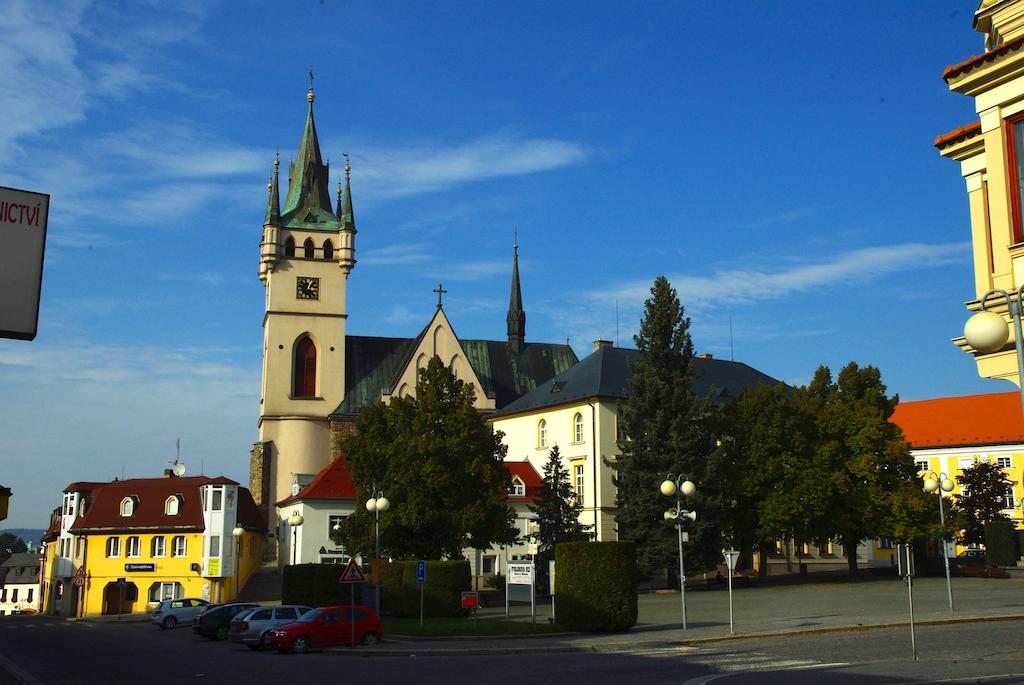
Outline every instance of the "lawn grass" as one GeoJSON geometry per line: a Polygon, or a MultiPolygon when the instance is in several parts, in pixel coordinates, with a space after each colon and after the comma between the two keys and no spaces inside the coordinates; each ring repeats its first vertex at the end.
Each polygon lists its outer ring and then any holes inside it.
{"type": "Polygon", "coordinates": [[[480,636],[502,636],[544,634],[565,631],[560,626],[538,621],[536,625],[523,621],[513,621],[502,618],[481,618],[476,621],[475,628],[472,620],[460,617],[426,618],[421,630],[418,618],[404,618],[386,617],[382,619],[384,636],[397,635],[431,637],[480,636]]]}

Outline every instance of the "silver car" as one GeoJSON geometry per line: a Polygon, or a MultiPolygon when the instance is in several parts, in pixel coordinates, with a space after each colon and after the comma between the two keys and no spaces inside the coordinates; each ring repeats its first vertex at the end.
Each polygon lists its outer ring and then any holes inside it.
{"type": "Polygon", "coordinates": [[[299,605],[282,605],[284,606],[260,607],[240,613],[231,620],[228,638],[230,641],[247,645],[250,649],[257,650],[265,646],[270,646],[269,639],[266,634],[271,629],[294,621],[303,614],[311,610],[311,607],[299,605]]]}
{"type": "Polygon", "coordinates": [[[150,617],[150,622],[165,629],[175,628],[179,623],[188,624],[205,608],[209,605],[208,601],[197,598],[184,598],[182,599],[169,599],[159,602],[150,617]]]}

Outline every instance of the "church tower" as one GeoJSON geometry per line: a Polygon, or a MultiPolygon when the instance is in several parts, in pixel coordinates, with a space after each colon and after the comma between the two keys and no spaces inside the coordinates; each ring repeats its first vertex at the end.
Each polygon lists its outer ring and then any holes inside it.
{"type": "Polygon", "coordinates": [[[279,195],[279,159],[275,161],[270,183],[260,251],[259,277],[265,288],[264,340],[259,425],[260,440],[253,456],[252,488],[274,529],[273,504],[291,495],[294,483],[303,484],[327,464],[331,455],[329,415],[342,402],[345,389],[346,292],[348,275],[355,264],[354,245],[356,231],[349,178],[350,168],[346,160],[344,192],[339,181],[336,209],[332,209],[329,187],[329,166],[323,163],[314,121],[312,75],[311,71],[307,117],[296,157],[288,166],[288,186],[282,210],[279,195]]]}

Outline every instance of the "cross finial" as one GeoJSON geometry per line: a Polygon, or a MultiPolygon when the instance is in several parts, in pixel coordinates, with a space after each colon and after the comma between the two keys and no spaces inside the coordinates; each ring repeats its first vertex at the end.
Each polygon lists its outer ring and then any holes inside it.
{"type": "Polygon", "coordinates": [[[447,290],[443,288],[443,284],[439,283],[437,288],[431,291],[438,294],[438,302],[437,307],[442,309],[442,296],[448,292],[447,290]]]}
{"type": "Polygon", "coordinates": [[[517,233],[518,235],[518,228],[514,226],[514,244],[513,246],[515,251],[517,252],[518,246],[517,233]]]}
{"type": "Polygon", "coordinates": [[[309,74],[309,78],[310,82],[307,96],[308,102],[312,103],[314,99],[314,92],[313,88],[314,76],[313,66],[310,64],[309,74]]]}
{"type": "Polygon", "coordinates": [[[275,153],[275,158],[274,162],[275,170],[279,167],[280,163],[280,156],[279,149],[277,149],[275,153]]]}
{"type": "Polygon", "coordinates": [[[345,166],[344,171],[345,169],[346,180],[349,180],[350,173],[351,169],[350,165],[349,154],[346,152],[341,153],[345,159],[345,166]]]}

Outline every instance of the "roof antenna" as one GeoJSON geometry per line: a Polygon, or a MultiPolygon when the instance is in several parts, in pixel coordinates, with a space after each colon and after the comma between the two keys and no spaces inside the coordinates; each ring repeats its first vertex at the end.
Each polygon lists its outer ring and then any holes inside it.
{"type": "Polygon", "coordinates": [[[615,346],[619,348],[619,310],[618,301],[616,297],[615,304],[615,346]]]}
{"type": "Polygon", "coordinates": [[[730,360],[735,361],[734,353],[733,334],[733,328],[732,317],[731,314],[729,318],[730,338],[730,360]]]}

